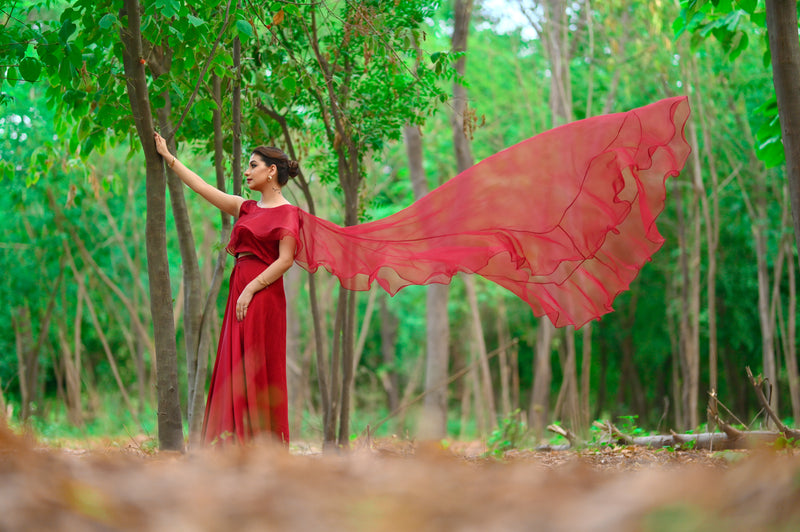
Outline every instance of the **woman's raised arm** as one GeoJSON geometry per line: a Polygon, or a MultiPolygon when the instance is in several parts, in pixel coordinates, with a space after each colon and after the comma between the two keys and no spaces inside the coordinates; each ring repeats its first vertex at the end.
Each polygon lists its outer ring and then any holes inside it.
{"type": "Polygon", "coordinates": [[[208,183],[184,165],[173,155],[169,151],[166,144],[166,140],[156,132],[154,138],[157,150],[165,159],[167,164],[183,182],[213,205],[223,211],[235,217],[239,215],[240,207],[244,200],[242,197],[225,193],[208,183]]]}

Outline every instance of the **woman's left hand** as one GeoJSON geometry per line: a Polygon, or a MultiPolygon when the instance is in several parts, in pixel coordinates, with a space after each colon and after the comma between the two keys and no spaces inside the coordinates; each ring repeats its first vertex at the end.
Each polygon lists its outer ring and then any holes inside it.
{"type": "Polygon", "coordinates": [[[246,315],[248,307],[253,298],[253,294],[249,289],[245,288],[240,295],[236,303],[236,316],[238,321],[243,321],[246,315]]]}

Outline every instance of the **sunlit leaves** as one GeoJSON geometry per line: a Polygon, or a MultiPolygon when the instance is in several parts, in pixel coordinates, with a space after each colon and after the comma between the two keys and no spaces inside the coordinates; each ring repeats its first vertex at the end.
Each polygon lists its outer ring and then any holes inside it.
{"type": "Polygon", "coordinates": [[[785,157],[777,105],[777,99],[774,94],[769,100],[755,111],[761,114],[767,118],[756,133],[757,142],[756,147],[757,156],[769,168],[778,166],[784,163],[785,157]]]}
{"type": "MultiPolygon", "coordinates": [[[[691,34],[691,44],[693,51],[697,50],[709,36],[713,36],[726,52],[731,61],[735,61],[751,43],[750,35],[757,36],[762,43],[763,49],[764,66],[768,69],[770,61],[766,29],[766,20],[763,0],[682,0],[681,16],[674,21],[673,28],[677,39],[685,30],[691,34]]],[[[778,166],[784,161],[784,155],[776,102],[774,98],[754,111],[765,120],[757,135],[756,151],[759,158],[769,167],[778,166]]]]}

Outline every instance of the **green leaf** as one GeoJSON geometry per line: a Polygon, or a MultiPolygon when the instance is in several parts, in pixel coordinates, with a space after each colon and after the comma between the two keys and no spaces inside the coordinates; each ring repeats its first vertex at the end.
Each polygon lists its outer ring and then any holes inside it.
{"type": "Polygon", "coordinates": [[[248,21],[244,20],[236,20],[236,27],[240,35],[240,37],[244,36],[249,38],[253,38],[255,36],[252,25],[248,21]]]}
{"type": "Polygon", "coordinates": [[[204,20],[197,17],[193,15],[189,14],[187,17],[188,20],[192,26],[197,27],[201,26],[206,23],[205,22],[204,20]]]}
{"type": "Polygon", "coordinates": [[[61,28],[59,32],[59,39],[62,44],[66,44],[68,39],[75,31],[77,27],[70,19],[66,19],[63,23],[61,28]]]}
{"type": "Polygon", "coordinates": [[[184,42],[184,34],[175,26],[170,24],[169,29],[170,33],[171,33],[177,37],[180,42],[184,42]]]}
{"type": "Polygon", "coordinates": [[[297,83],[294,77],[288,76],[282,80],[282,84],[286,90],[290,93],[294,93],[296,89],[297,83]]]}
{"type": "Polygon", "coordinates": [[[17,68],[12,66],[7,71],[6,76],[6,80],[12,87],[16,85],[19,79],[19,74],[17,68]]]}
{"type": "Polygon", "coordinates": [[[785,153],[781,137],[768,139],[756,146],[756,152],[758,159],[762,161],[768,169],[779,166],[785,162],[785,153]]]}
{"type": "Polygon", "coordinates": [[[747,47],[749,43],[749,38],[747,33],[741,32],[738,35],[738,40],[735,40],[735,44],[730,52],[730,56],[731,60],[735,60],[747,47]]]}
{"type": "Polygon", "coordinates": [[[748,13],[752,15],[757,7],[758,3],[758,0],[736,0],[735,3],[742,9],[748,13]]]}
{"type": "Polygon", "coordinates": [[[33,57],[26,57],[20,62],[19,71],[23,79],[29,82],[34,82],[38,80],[42,70],[42,66],[40,61],[33,57]]]}
{"type": "Polygon", "coordinates": [[[108,13],[102,17],[98,23],[98,25],[101,29],[106,30],[110,29],[112,26],[116,25],[118,21],[116,16],[110,13],[108,13]]]}

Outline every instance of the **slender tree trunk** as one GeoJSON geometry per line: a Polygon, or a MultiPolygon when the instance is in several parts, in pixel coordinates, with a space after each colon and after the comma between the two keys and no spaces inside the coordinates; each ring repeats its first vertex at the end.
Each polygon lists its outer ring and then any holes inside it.
{"type": "MultiPolygon", "coordinates": [[[[689,261],[689,275],[685,282],[689,283],[688,301],[689,323],[688,335],[685,339],[688,343],[687,353],[689,357],[687,361],[688,374],[685,382],[687,386],[687,405],[689,425],[686,429],[695,429],[699,424],[700,358],[700,274],[701,270],[702,220],[700,209],[701,196],[705,193],[702,187],[702,169],[698,151],[694,150],[692,170],[693,181],[692,186],[692,200],[690,206],[690,213],[692,228],[692,237],[689,261]]],[[[689,125],[689,133],[694,145],[698,146],[696,125],[692,121],[689,125]]]]}
{"type": "Polygon", "coordinates": [[[574,431],[578,431],[581,425],[580,420],[578,391],[577,364],[577,355],[575,341],[575,332],[573,327],[570,326],[564,329],[566,354],[563,365],[563,375],[561,387],[558,395],[554,412],[554,418],[564,421],[574,431]]]}
{"type": "MultiPolygon", "coordinates": [[[[468,107],[468,98],[466,88],[458,82],[453,84],[452,113],[451,118],[457,167],[459,173],[472,166],[474,161],[471,151],[470,140],[466,135],[465,126],[465,118],[468,107]]],[[[466,52],[468,35],[473,5],[473,0],[455,0],[454,10],[455,16],[451,47],[453,52],[466,52]]],[[[455,69],[459,75],[464,76],[466,69],[466,54],[456,60],[455,69]]]]}
{"type": "MultiPolygon", "coordinates": [[[[569,17],[566,0],[545,0],[537,4],[541,11],[527,7],[520,0],[520,4],[523,8],[523,13],[541,36],[550,68],[550,85],[549,104],[551,115],[551,127],[555,127],[571,121],[573,116],[571,82],[569,67],[570,62],[569,17]]],[[[538,319],[537,342],[533,399],[529,414],[530,424],[537,436],[541,438],[549,417],[549,397],[552,373],[550,357],[551,348],[549,344],[553,337],[553,327],[547,316],[538,319]]]]}
{"type": "Polygon", "coordinates": [[[15,334],[16,350],[18,366],[18,378],[21,401],[20,419],[24,422],[29,419],[38,398],[36,394],[37,386],[34,377],[38,371],[38,358],[33,348],[33,338],[30,326],[31,322],[29,309],[27,304],[16,309],[12,316],[12,324],[15,334]]]}
{"type": "Polygon", "coordinates": [[[489,432],[497,427],[497,417],[492,380],[481,319],[479,310],[475,285],[475,280],[473,276],[467,276],[464,280],[470,309],[475,349],[479,363],[480,373],[480,394],[476,394],[476,397],[482,397],[480,401],[484,407],[479,410],[484,411],[485,427],[489,432]]]}
{"type": "MultiPolygon", "coordinates": [[[[447,434],[447,406],[448,386],[442,384],[447,380],[449,360],[449,315],[447,309],[449,290],[449,285],[434,284],[427,287],[426,304],[427,327],[426,334],[426,354],[425,395],[418,436],[423,439],[443,439],[447,434]]],[[[409,166],[409,172],[415,199],[418,200],[428,192],[428,185],[424,171],[421,133],[418,127],[407,125],[403,128],[409,166]]]]}
{"type": "Polygon", "coordinates": [[[692,421],[696,419],[696,413],[693,414],[690,406],[693,387],[691,380],[691,375],[694,357],[693,347],[690,341],[691,333],[691,325],[690,264],[691,260],[683,204],[683,196],[681,185],[677,183],[674,187],[678,222],[678,246],[680,250],[679,261],[681,275],[680,280],[680,302],[679,331],[678,338],[680,361],[681,388],[680,395],[676,397],[676,402],[680,402],[681,406],[685,413],[684,423],[679,429],[687,429],[695,426],[692,421]]]}
{"type": "MultiPolygon", "coordinates": [[[[501,401],[503,415],[507,415],[511,414],[517,404],[512,407],[511,394],[512,385],[511,380],[512,369],[509,354],[510,349],[505,347],[501,347],[498,356],[500,367],[501,401]]],[[[496,329],[499,346],[504,346],[510,345],[511,341],[508,325],[506,309],[504,300],[501,296],[497,302],[496,329]]]]}
{"type": "Polygon", "coordinates": [[[330,372],[332,389],[329,405],[331,409],[324,412],[324,445],[329,448],[336,443],[336,425],[337,425],[341,395],[340,365],[342,356],[343,342],[342,337],[343,333],[346,309],[346,289],[340,286],[337,300],[336,311],[333,330],[333,343],[330,364],[330,372]]]}
{"type": "Polygon", "coordinates": [[[796,423],[800,420],[800,375],[798,375],[798,364],[797,359],[796,336],[797,290],[796,284],[795,265],[792,255],[794,248],[790,240],[786,239],[784,243],[788,260],[787,268],[788,272],[789,296],[787,315],[786,332],[785,336],[786,340],[786,346],[784,350],[785,361],[788,377],[790,393],[790,399],[792,407],[792,416],[796,423]]]}
{"type": "Polygon", "coordinates": [[[351,393],[354,381],[355,365],[354,355],[355,353],[355,334],[356,304],[357,292],[348,290],[346,294],[346,303],[347,301],[344,335],[343,341],[344,343],[342,363],[343,367],[342,394],[338,443],[342,447],[347,447],[349,443],[351,400],[351,393]]]}
{"type": "Polygon", "coordinates": [[[534,369],[533,388],[529,413],[529,425],[538,439],[544,436],[544,428],[549,419],[549,403],[551,376],[551,346],[555,328],[547,318],[541,318],[537,330],[537,334],[534,369]]]}
{"type": "MultiPolygon", "coordinates": [[[[395,367],[396,363],[396,342],[399,320],[390,312],[386,302],[388,295],[383,295],[380,299],[380,322],[381,352],[384,369],[379,376],[387,396],[387,400],[388,412],[395,412],[399,406],[399,387],[397,371],[395,367]]],[[[428,393],[427,381],[425,391],[428,393]]]]}
{"type": "Polygon", "coordinates": [[[591,369],[592,341],[592,323],[587,323],[582,328],[582,348],[581,371],[580,401],[581,423],[582,431],[587,433],[592,416],[590,405],[591,369]]]}
{"type": "Polygon", "coordinates": [[[468,374],[464,376],[461,392],[461,408],[460,429],[459,440],[466,440],[468,432],[467,431],[469,420],[471,416],[471,410],[472,382],[469,373],[475,370],[473,369],[468,370],[468,374]]]}
{"type": "MultiPolygon", "coordinates": [[[[695,183],[701,202],[705,227],[707,271],[706,280],[708,327],[709,389],[713,391],[718,389],[718,352],[717,329],[716,292],[717,254],[719,245],[720,223],[719,198],[719,181],[711,136],[710,126],[704,98],[702,94],[700,84],[693,84],[693,92],[697,96],[692,100],[692,105],[699,119],[702,137],[704,139],[703,150],[707,164],[711,184],[710,205],[708,195],[700,172],[695,172],[695,183]]],[[[695,56],[691,56],[692,78],[699,79],[695,56]]]]}
{"type": "MultiPolygon", "coordinates": [[[[187,414],[190,440],[195,441],[199,436],[202,425],[204,389],[205,379],[198,390],[198,366],[201,356],[206,356],[205,352],[201,353],[201,338],[207,331],[202,330],[202,322],[204,302],[200,272],[194,236],[185,199],[183,182],[167,167],[167,182],[172,209],[172,213],[176,229],[181,257],[182,284],[184,289],[183,306],[183,327],[186,358],[187,386],[187,414]]],[[[166,139],[173,153],[177,152],[177,147],[170,117],[171,113],[171,100],[167,91],[162,96],[166,104],[157,111],[161,130],[173,133],[166,139]]]]}
{"type": "Polygon", "coordinates": [[[127,19],[127,24],[120,29],[123,46],[124,67],[131,110],[134,117],[139,138],[142,144],[146,162],[147,190],[147,208],[146,231],[148,272],[150,283],[150,302],[155,337],[158,397],[158,431],[160,448],[166,450],[183,450],[183,433],[179,394],[177,368],[177,351],[172,313],[171,291],[166,241],[166,214],[165,195],[166,181],[162,159],[156,151],[153,139],[153,125],[144,65],[138,61],[142,56],[140,6],[138,0],[124,0],[123,12],[127,19]]]}
{"type": "MultiPolygon", "coordinates": [[[[76,367],[79,363],[80,351],[73,353],[63,329],[59,325],[58,334],[59,344],[61,347],[60,363],[62,364],[65,384],[65,395],[68,419],[73,426],[79,427],[83,426],[83,410],[81,390],[81,377],[76,367]]],[[[78,303],[80,307],[82,304],[82,298],[78,303]]]]}
{"type": "Polygon", "coordinates": [[[773,68],[773,80],[777,99],[786,163],[786,175],[789,187],[797,249],[800,249],[800,95],[797,90],[800,85],[800,45],[798,41],[797,7],[796,2],[787,0],[766,0],[766,19],[771,57],[773,68]]]}
{"type": "MultiPolygon", "coordinates": [[[[301,325],[297,302],[302,280],[299,268],[292,267],[284,276],[284,284],[287,303],[287,343],[286,347],[288,400],[292,410],[302,412],[305,401],[305,386],[302,356],[300,342],[301,336],[300,325],[301,325]]],[[[290,434],[298,434],[301,428],[300,423],[302,416],[295,416],[290,427],[290,434]]]]}

